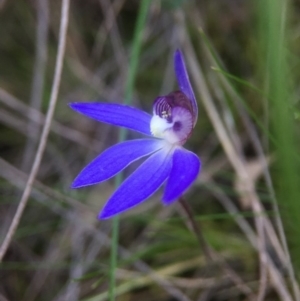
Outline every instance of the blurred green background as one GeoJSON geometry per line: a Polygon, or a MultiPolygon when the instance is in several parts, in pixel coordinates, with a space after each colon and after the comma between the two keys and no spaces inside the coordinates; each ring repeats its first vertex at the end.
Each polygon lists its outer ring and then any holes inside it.
{"type": "MultiPolygon", "coordinates": [[[[70,5],[65,57],[57,104],[46,148],[30,198],[16,233],[0,266],[0,301],[141,300],[145,301],[266,300],[300,301],[298,282],[300,264],[299,97],[300,1],[261,0],[152,0],[147,11],[146,25],[139,30],[142,37],[136,75],[130,103],[151,113],[154,98],[178,89],[173,68],[173,53],[178,48],[182,50],[199,105],[198,123],[186,147],[201,157],[202,171],[197,181],[185,196],[208,243],[217,255],[216,260],[207,261],[190,226],[186,214],[178,204],[167,207],[160,205],[161,191],[142,205],[120,216],[118,255],[114,296],[109,293],[110,261],[112,220],[98,221],[95,217],[115,188],[115,180],[78,190],[70,190],[70,185],[80,170],[101,151],[118,142],[120,129],[90,120],[70,110],[67,103],[74,101],[102,101],[123,103],[131,65],[133,40],[142,1],[126,0],[72,0],[70,5]]],[[[0,0],[0,244],[4,239],[21,197],[34,159],[48,107],[53,79],[61,18],[61,1],[40,0],[22,1],[0,0]]],[[[138,166],[134,164],[125,170],[125,177],[138,166]]],[[[137,133],[127,132],[127,139],[139,137],[137,133]]]]}

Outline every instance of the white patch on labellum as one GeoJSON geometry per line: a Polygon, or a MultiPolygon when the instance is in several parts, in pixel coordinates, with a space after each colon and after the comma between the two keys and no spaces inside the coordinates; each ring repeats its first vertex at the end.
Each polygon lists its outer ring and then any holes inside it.
{"type": "Polygon", "coordinates": [[[163,118],[157,115],[154,115],[151,120],[150,126],[151,132],[154,136],[158,138],[163,138],[167,142],[171,144],[182,145],[186,142],[192,131],[193,127],[193,122],[191,113],[187,110],[181,107],[176,107],[172,109],[172,122],[168,122],[166,118],[163,118]]]}

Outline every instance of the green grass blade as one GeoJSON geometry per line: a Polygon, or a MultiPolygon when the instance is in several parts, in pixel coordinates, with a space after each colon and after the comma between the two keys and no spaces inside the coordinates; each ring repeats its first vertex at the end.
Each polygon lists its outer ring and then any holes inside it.
{"type": "Polygon", "coordinates": [[[269,100],[271,129],[277,142],[276,147],[273,146],[273,150],[276,154],[277,159],[275,163],[275,179],[277,199],[284,225],[286,238],[289,244],[289,250],[287,250],[284,233],[281,233],[281,240],[286,249],[286,253],[290,252],[292,259],[292,266],[289,267],[289,272],[293,282],[293,287],[296,300],[300,299],[299,291],[295,282],[293,269],[299,273],[300,264],[299,260],[300,242],[300,211],[299,160],[295,160],[293,155],[295,151],[299,152],[299,144],[296,137],[296,127],[293,113],[290,109],[293,100],[290,81],[292,81],[291,74],[287,65],[288,33],[286,29],[287,21],[291,17],[288,13],[288,1],[279,1],[267,0],[265,1],[258,1],[258,6],[260,13],[261,26],[260,30],[261,36],[261,44],[263,49],[265,65],[269,95],[269,100]]]}
{"type": "MultiPolygon", "coordinates": [[[[146,22],[148,12],[151,1],[149,0],[143,0],[141,2],[134,34],[132,45],[131,56],[129,62],[128,78],[126,83],[124,104],[130,104],[132,97],[135,79],[136,79],[137,70],[141,48],[142,42],[143,32],[146,22]]],[[[115,217],[113,220],[112,231],[112,243],[111,247],[110,268],[110,274],[109,297],[110,301],[114,301],[116,293],[115,290],[115,272],[117,265],[117,252],[118,248],[119,226],[119,217],[115,217]]],[[[122,128],[119,133],[119,141],[123,141],[126,135],[126,131],[122,128]]],[[[117,187],[121,184],[122,180],[122,174],[119,174],[116,178],[115,186],[117,187]]]]}

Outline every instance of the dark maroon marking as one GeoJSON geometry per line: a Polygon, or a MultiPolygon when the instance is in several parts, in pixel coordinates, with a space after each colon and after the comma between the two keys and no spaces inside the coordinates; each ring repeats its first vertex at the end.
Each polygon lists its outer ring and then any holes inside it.
{"type": "Polygon", "coordinates": [[[182,127],[182,123],[180,121],[176,121],[173,126],[173,130],[176,132],[180,131],[182,127]]]}
{"type": "Polygon", "coordinates": [[[188,98],[183,92],[179,91],[174,91],[176,92],[172,92],[165,96],[157,97],[154,101],[153,107],[154,107],[155,114],[165,119],[170,123],[172,122],[172,109],[176,107],[181,107],[189,111],[193,117],[193,121],[196,118],[193,114],[193,110],[191,102],[188,98]]]}

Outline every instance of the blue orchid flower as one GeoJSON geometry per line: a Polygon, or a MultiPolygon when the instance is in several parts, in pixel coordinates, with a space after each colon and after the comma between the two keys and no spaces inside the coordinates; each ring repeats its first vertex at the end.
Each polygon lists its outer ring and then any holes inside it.
{"type": "Polygon", "coordinates": [[[196,178],[200,169],[200,160],[195,154],[182,147],[191,134],[197,120],[198,110],[194,93],[192,89],[182,53],[178,49],[174,56],[175,71],[180,89],[165,96],[156,97],[153,106],[153,116],[145,112],[130,106],[111,103],[71,103],[70,107],[76,111],[95,120],[133,130],[150,137],[122,142],[107,149],[97,157],[81,171],[72,184],[72,188],[78,188],[99,183],[109,179],[124,169],[130,164],[143,157],[149,156],[120,186],[109,199],[98,216],[99,220],[109,218],[142,203],[152,195],[166,182],[164,193],[162,199],[163,204],[168,205],[177,200],[189,187],[196,178]]]}

